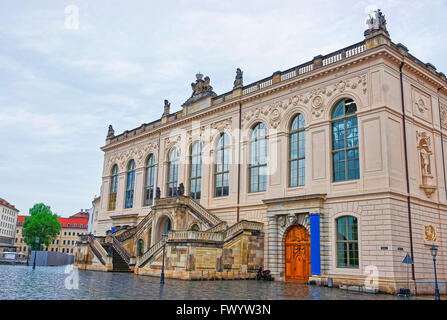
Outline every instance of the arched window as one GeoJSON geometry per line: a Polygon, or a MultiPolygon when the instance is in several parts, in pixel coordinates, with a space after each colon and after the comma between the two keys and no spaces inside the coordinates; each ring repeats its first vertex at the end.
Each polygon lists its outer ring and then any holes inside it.
{"type": "Polygon", "coordinates": [[[290,127],[289,146],[289,187],[303,186],[305,183],[305,133],[304,129],[305,125],[305,121],[302,114],[297,114],[293,119],[290,127]]]}
{"type": "Polygon", "coordinates": [[[132,208],[133,206],[134,191],[135,173],[135,161],[131,160],[128,165],[126,187],[125,208],[132,208]]]}
{"type": "Polygon", "coordinates": [[[201,179],[202,157],[202,144],[200,141],[196,141],[191,147],[190,166],[190,175],[189,173],[190,181],[190,196],[194,199],[200,199],[201,195],[201,179]]]}
{"type": "Polygon", "coordinates": [[[265,191],[267,186],[267,141],[266,137],[267,135],[267,131],[265,126],[261,121],[253,128],[251,136],[250,148],[251,154],[251,159],[249,167],[249,175],[250,179],[249,184],[250,188],[250,192],[256,192],[265,191]]]}
{"type": "Polygon", "coordinates": [[[197,224],[193,224],[189,229],[191,231],[200,231],[200,229],[198,225],[197,224]]]}
{"type": "Polygon", "coordinates": [[[333,182],[357,179],[359,178],[359,160],[358,137],[358,129],[356,112],[357,108],[355,102],[351,99],[344,99],[337,104],[332,113],[332,146],[333,168],[333,182]]]}
{"type": "Polygon", "coordinates": [[[142,257],[141,256],[143,255],[144,251],[144,241],[141,239],[139,239],[138,242],[138,256],[142,257]]]}
{"type": "Polygon", "coordinates": [[[117,194],[118,176],[118,166],[115,164],[112,169],[112,174],[110,184],[109,202],[108,209],[111,211],[116,209],[116,198],[117,194]]]}
{"type": "Polygon", "coordinates": [[[229,194],[229,145],[230,143],[228,135],[225,133],[221,133],[218,142],[216,155],[215,176],[215,197],[228,196],[229,194]]]}
{"type": "Polygon", "coordinates": [[[178,170],[179,153],[177,148],[175,147],[173,148],[172,148],[169,154],[168,176],[168,197],[173,197],[177,195],[178,170]]]}
{"type": "Polygon", "coordinates": [[[337,247],[337,266],[344,268],[359,268],[358,239],[358,227],[357,218],[350,216],[344,216],[336,220],[337,240],[336,239],[337,247]]]}
{"type": "Polygon", "coordinates": [[[154,186],[155,164],[155,158],[153,154],[150,154],[147,160],[146,171],[146,176],[145,197],[145,205],[147,206],[152,204],[154,195],[154,186]]]}

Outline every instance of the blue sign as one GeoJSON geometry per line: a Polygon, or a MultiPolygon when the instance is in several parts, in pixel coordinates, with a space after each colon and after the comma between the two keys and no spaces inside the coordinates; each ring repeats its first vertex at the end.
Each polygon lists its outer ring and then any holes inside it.
{"type": "Polygon", "coordinates": [[[310,222],[311,254],[311,275],[321,275],[320,262],[320,218],[319,214],[310,214],[310,222]]]}
{"type": "Polygon", "coordinates": [[[402,262],[402,263],[407,264],[413,264],[413,261],[408,253],[407,254],[402,262]]]}
{"type": "Polygon", "coordinates": [[[115,228],[113,226],[111,229],[111,233],[114,233],[115,232],[115,228]]]}

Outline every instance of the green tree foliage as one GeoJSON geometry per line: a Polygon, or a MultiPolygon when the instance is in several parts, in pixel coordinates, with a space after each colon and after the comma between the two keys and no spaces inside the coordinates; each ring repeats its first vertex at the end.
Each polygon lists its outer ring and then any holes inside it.
{"type": "Polygon", "coordinates": [[[48,247],[51,241],[55,239],[60,231],[61,230],[61,226],[58,220],[57,215],[52,213],[50,207],[42,203],[38,203],[33,206],[29,211],[30,217],[26,218],[23,225],[22,232],[24,238],[24,242],[31,246],[33,250],[41,250],[41,246],[44,244],[48,247]],[[36,244],[36,237],[40,238],[39,239],[39,245],[36,244]]]}

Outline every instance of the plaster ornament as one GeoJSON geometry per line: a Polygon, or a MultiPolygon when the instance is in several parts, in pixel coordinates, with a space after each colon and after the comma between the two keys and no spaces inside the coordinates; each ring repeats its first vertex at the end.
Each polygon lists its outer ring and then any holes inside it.
{"type": "Polygon", "coordinates": [[[425,239],[428,241],[436,241],[436,232],[435,228],[431,225],[427,225],[429,226],[425,226],[425,239]]]}

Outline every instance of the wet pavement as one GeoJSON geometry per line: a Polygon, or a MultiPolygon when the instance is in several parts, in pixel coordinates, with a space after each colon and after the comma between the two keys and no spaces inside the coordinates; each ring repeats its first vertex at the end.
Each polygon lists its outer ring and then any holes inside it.
{"type": "Polygon", "coordinates": [[[310,286],[305,284],[248,280],[186,281],[170,279],[165,279],[165,284],[160,287],[160,279],[156,277],[141,276],[125,273],[110,273],[91,271],[77,270],[73,272],[72,266],[54,267],[38,267],[34,270],[27,266],[12,266],[0,265],[0,299],[32,299],[61,300],[88,299],[101,300],[118,299],[157,300],[161,299],[176,300],[186,299],[191,300],[284,300],[403,300],[409,299],[387,294],[373,294],[353,292],[336,288],[310,286]]]}

